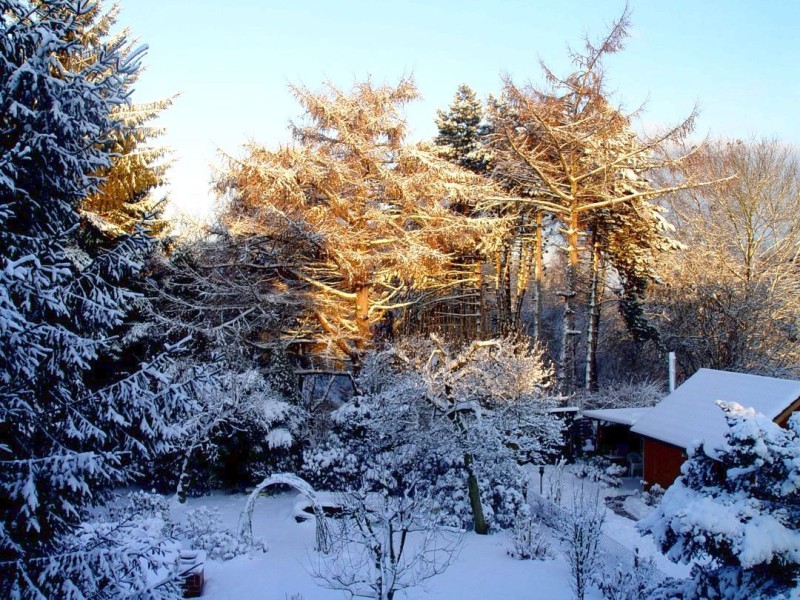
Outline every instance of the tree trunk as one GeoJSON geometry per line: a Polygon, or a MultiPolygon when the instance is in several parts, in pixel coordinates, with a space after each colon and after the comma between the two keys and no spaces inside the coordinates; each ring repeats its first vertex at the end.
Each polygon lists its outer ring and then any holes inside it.
{"type": "Polygon", "coordinates": [[[355,307],[356,317],[356,324],[358,335],[358,348],[362,351],[370,340],[371,334],[369,311],[369,299],[370,285],[361,285],[356,288],[356,303],[355,307]]]}
{"type": "Polygon", "coordinates": [[[185,503],[187,496],[187,490],[189,483],[190,476],[189,471],[189,466],[192,455],[196,449],[196,445],[191,445],[186,451],[181,466],[176,492],[178,502],[182,504],[185,503]]]}
{"type": "Polygon", "coordinates": [[[576,349],[576,337],[579,333],[575,328],[575,311],[573,303],[576,295],[575,283],[579,257],[578,212],[574,209],[570,212],[568,228],[564,232],[567,244],[568,259],[565,272],[565,289],[557,294],[564,299],[560,358],[557,374],[557,382],[561,393],[566,396],[570,396],[574,389],[576,349]]]}
{"type": "Polygon", "coordinates": [[[515,292],[512,309],[513,309],[513,317],[514,331],[520,331],[522,320],[522,309],[525,298],[530,282],[530,278],[535,267],[536,255],[535,240],[532,242],[529,236],[528,225],[523,215],[520,221],[520,240],[518,246],[518,262],[517,277],[514,288],[515,292]]]}
{"type": "Polygon", "coordinates": [[[543,246],[542,215],[541,211],[537,211],[535,217],[534,263],[534,280],[532,288],[533,318],[533,338],[534,342],[541,342],[542,338],[542,293],[543,271],[543,246]]]}
{"type": "Polygon", "coordinates": [[[599,244],[596,238],[596,233],[593,233],[592,248],[590,289],[587,325],[585,387],[587,391],[593,392],[598,390],[597,367],[597,352],[599,329],[601,314],[601,301],[603,276],[602,259],[599,248],[599,244]]]}
{"type": "Polygon", "coordinates": [[[478,314],[476,324],[475,339],[484,339],[486,335],[485,330],[485,313],[486,309],[485,305],[483,271],[483,265],[482,261],[479,257],[476,258],[475,273],[477,279],[478,293],[478,314]]]}
{"type": "Polygon", "coordinates": [[[478,481],[472,468],[473,458],[471,453],[465,453],[464,458],[465,469],[468,475],[467,481],[469,497],[473,516],[475,533],[482,535],[488,534],[488,526],[483,512],[478,481]]]}
{"type": "Polygon", "coordinates": [[[501,336],[509,330],[511,315],[511,310],[510,306],[511,298],[510,273],[512,253],[512,246],[509,242],[500,250],[497,265],[498,271],[496,275],[496,292],[498,332],[501,336]]]}

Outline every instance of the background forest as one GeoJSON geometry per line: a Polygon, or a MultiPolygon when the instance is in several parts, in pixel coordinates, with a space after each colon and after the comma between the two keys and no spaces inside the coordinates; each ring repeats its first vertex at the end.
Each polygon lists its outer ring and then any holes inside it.
{"type": "Polygon", "coordinates": [[[403,112],[420,94],[409,76],[392,85],[361,81],[349,87],[289,88],[305,116],[290,126],[291,141],[271,148],[250,143],[239,157],[226,157],[214,180],[219,202],[210,225],[178,229],[164,217],[159,192],[170,163],[152,122],[173,100],[138,105],[131,96],[144,52],[117,23],[118,9],[83,0],[0,0],[0,250],[0,515],[0,595],[7,597],[109,598],[147,587],[150,597],[173,597],[179,588],[171,579],[150,590],[147,577],[172,561],[170,541],[137,514],[96,515],[115,488],[130,484],[176,493],[180,500],[216,489],[245,490],[273,473],[294,472],[320,488],[428,498],[449,526],[470,526],[478,533],[514,526],[524,502],[520,465],[556,462],[567,434],[554,408],[639,406],[657,402],[666,386],[667,352],[676,352],[681,380],[704,367],[800,379],[800,171],[796,150],[776,139],[698,140],[691,138],[695,112],[680,123],[643,135],[609,90],[603,61],[623,49],[630,22],[627,9],[604,38],[572,51],[572,71],[558,74],[542,64],[542,84],[521,84],[506,76],[484,102],[465,83],[438,113],[436,139],[411,143],[403,112]]]}

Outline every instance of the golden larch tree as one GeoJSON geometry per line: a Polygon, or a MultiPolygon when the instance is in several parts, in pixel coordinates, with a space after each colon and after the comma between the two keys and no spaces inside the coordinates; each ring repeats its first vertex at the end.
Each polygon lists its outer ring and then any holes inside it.
{"type": "Polygon", "coordinates": [[[326,349],[329,356],[347,356],[356,363],[379,329],[390,330],[392,317],[412,301],[409,292],[459,284],[458,256],[492,251],[507,233],[504,220],[479,216],[472,208],[485,198],[502,193],[494,184],[437,156],[431,145],[409,143],[402,107],[419,96],[411,79],[403,79],[395,86],[357,83],[349,94],[328,83],[322,93],[314,93],[303,87],[290,88],[305,112],[305,121],[291,126],[295,142],[272,150],[251,143],[240,161],[231,157],[217,187],[224,199],[220,219],[232,236],[259,238],[279,255],[275,268],[284,285],[296,291],[298,303],[304,304],[303,319],[283,333],[326,349]]]}
{"type": "MultiPolygon", "coordinates": [[[[577,330],[575,313],[576,279],[582,251],[604,241],[606,255],[622,262],[622,257],[613,255],[624,249],[632,250],[637,245],[621,243],[620,235],[627,227],[636,232],[637,244],[646,242],[641,226],[646,221],[653,232],[650,241],[661,248],[670,245],[663,237],[665,221],[650,200],[672,191],[699,186],[690,172],[673,185],[656,186],[649,174],[675,167],[690,155],[671,153],[672,144],[681,140],[692,130],[695,112],[678,125],[648,136],[637,133],[632,126],[631,117],[612,103],[605,84],[604,57],[622,50],[629,23],[628,8],[600,43],[585,42],[585,51],[571,54],[576,69],[565,77],[557,76],[544,64],[545,85],[520,87],[507,77],[500,99],[491,102],[489,107],[490,145],[495,162],[495,175],[522,193],[512,203],[530,206],[533,214],[550,213],[559,225],[566,261],[564,288],[557,293],[563,300],[562,336],[557,376],[562,393],[569,394],[574,390],[577,330]],[[609,224],[617,231],[602,230],[609,224]],[[594,238],[586,243],[587,232],[594,238]]],[[[640,253],[642,259],[652,261],[649,253],[640,253]]],[[[486,207],[499,204],[491,198],[486,207]]]]}

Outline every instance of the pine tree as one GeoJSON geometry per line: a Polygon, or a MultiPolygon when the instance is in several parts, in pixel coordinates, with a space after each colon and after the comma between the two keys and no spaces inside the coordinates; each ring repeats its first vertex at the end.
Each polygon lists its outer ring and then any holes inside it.
{"type": "MultiPolygon", "coordinates": [[[[159,542],[143,541],[123,524],[103,533],[84,524],[90,508],[104,500],[110,487],[125,482],[132,462],[148,453],[164,451],[179,433],[170,423],[186,402],[180,387],[168,384],[169,355],[160,355],[108,385],[98,386],[91,370],[137,295],[120,284],[136,275],[150,247],[151,239],[138,232],[121,237],[112,248],[89,257],[77,244],[80,203],[99,188],[97,173],[110,166],[109,144],[122,125],[113,112],[124,107],[144,51],[127,49],[124,36],[88,49],[82,38],[85,19],[97,6],[85,0],[0,0],[0,317],[0,596],[11,598],[64,598],[109,597],[146,588],[151,569],[161,564],[159,542]],[[93,60],[80,62],[90,52],[93,60]]],[[[151,597],[169,597],[176,589],[170,582],[151,593],[151,597]]]]}
{"type": "Polygon", "coordinates": [[[488,170],[490,163],[490,154],[484,144],[484,139],[489,130],[483,120],[483,107],[481,101],[477,99],[474,91],[467,84],[461,84],[458,89],[450,106],[447,111],[438,110],[436,122],[439,132],[434,141],[436,145],[440,147],[442,156],[452,162],[477,173],[483,173],[488,170]]]}
{"type": "MultiPolygon", "coordinates": [[[[462,84],[458,89],[447,111],[438,110],[436,122],[439,132],[434,141],[438,154],[450,162],[480,174],[486,174],[490,168],[491,156],[484,142],[488,129],[483,121],[484,111],[482,103],[468,85],[462,84]]],[[[459,259],[467,276],[461,284],[459,292],[447,290],[438,298],[428,299],[428,312],[439,316],[428,325],[434,331],[447,331],[448,336],[452,335],[466,339],[480,339],[486,335],[491,318],[484,279],[484,261],[477,255],[465,255],[459,259]]],[[[505,327],[501,324],[500,329],[505,331],[505,327]]],[[[426,318],[421,324],[432,319],[426,318]]]]}

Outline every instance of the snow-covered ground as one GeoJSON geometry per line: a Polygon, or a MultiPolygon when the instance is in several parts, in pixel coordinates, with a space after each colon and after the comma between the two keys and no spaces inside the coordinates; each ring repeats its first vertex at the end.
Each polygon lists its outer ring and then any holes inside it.
{"type": "MultiPolygon", "coordinates": [[[[309,572],[315,537],[313,520],[297,523],[294,518],[297,494],[292,491],[274,496],[260,498],[253,513],[253,533],[267,542],[268,552],[238,557],[226,562],[208,561],[205,569],[206,585],[203,597],[209,600],[287,600],[298,594],[305,600],[343,599],[347,597],[343,592],[329,590],[318,586],[309,572]]],[[[556,600],[573,598],[568,583],[568,568],[562,557],[546,561],[522,561],[513,559],[506,554],[510,541],[505,533],[487,536],[466,535],[460,553],[446,572],[429,580],[426,586],[398,594],[399,598],[417,599],[428,598],[475,600],[492,598],[510,600],[537,597],[556,600]]],[[[218,495],[188,500],[186,508],[204,506],[219,508],[225,525],[235,530],[246,495],[218,495]]],[[[181,510],[187,510],[172,504],[173,516],[179,519],[181,510]]],[[[598,593],[588,598],[601,598],[598,593]]]]}
{"type": "MultiPolygon", "coordinates": [[[[315,532],[313,518],[299,524],[294,518],[298,496],[294,491],[257,499],[253,517],[253,537],[264,539],[269,552],[242,556],[226,562],[208,560],[205,568],[206,585],[203,597],[209,600],[290,600],[296,598],[319,600],[347,598],[347,594],[318,586],[310,573],[314,552],[315,532]]],[[[573,597],[569,585],[569,571],[562,555],[556,551],[554,559],[543,561],[520,561],[507,556],[510,541],[506,532],[482,537],[471,533],[465,536],[459,555],[445,572],[427,581],[425,586],[398,593],[397,598],[415,599],[430,598],[470,600],[489,599],[511,600],[536,597],[550,600],[569,599],[573,597]]],[[[670,576],[685,577],[689,568],[672,564],[657,552],[651,538],[642,538],[635,529],[635,522],[608,510],[605,527],[608,536],[628,549],[639,548],[641,555],[654,557],[660,570],[670,576]]],[[[190,499],[186,505],[171,504],[173,518],[179,521],[188,509],[204,506],[219,510],[225,526],[236,531],[247,496],[216,494],[207,497],[190,499]]],[[[645,511],[645,507],[634,498],[624,504],[633,511],[645,511]]],[[[600,489],[602,495],[629,493],[625,490],[600,489]]],[[[563,480],[566,489],[576,480],[566,473],[563,480]]],[[[598,599],[602,596],[594,588],[586,598],[598,599]]],[[[584,486],[599,485],[584,481],[584,486]]],[[[538,475],[533,480],[538,489],[538,475]]]]}

